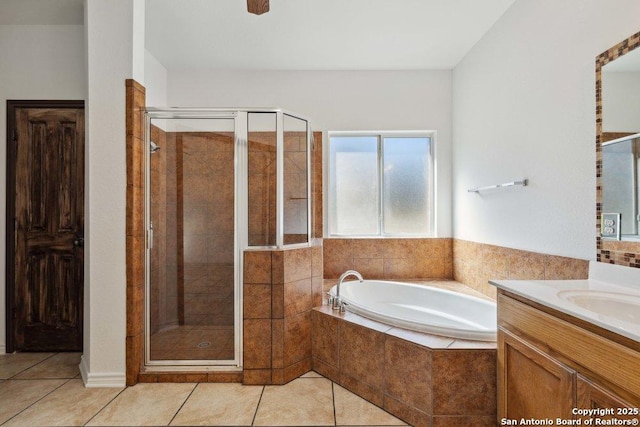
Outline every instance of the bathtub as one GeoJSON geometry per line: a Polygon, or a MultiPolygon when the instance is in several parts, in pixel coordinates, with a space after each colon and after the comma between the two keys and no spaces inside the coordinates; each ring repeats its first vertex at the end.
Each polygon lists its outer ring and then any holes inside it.
{"type": "MultiPolygon", "coordinates": [[[[497,314],[495,302],[456,292],[433,287],[399,282],[373,280],[357,281],[343,281],[340,291],[341,298],[346,304],[346,310],[370,319],[394,326],[416,331],[456,338],[480,341],[496,341],[497,323],[497,314]]],[[[333,296],[336,292],[337,284],[330,291],[333,296]]]]}

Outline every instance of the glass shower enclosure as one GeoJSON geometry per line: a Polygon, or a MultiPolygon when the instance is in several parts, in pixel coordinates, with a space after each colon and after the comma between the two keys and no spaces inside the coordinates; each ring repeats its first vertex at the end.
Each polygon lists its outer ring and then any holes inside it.
{"type": "Polygon", "coordinates": [[[145,219],[146,223],[145,320],[145,366],[147,370],[242,370],[242,263],[244,250],[308,246],[311,239],[310,170],[311,131],[308,119],[277,109],[222,109],[148,108],[145,113],[145,219]]]}

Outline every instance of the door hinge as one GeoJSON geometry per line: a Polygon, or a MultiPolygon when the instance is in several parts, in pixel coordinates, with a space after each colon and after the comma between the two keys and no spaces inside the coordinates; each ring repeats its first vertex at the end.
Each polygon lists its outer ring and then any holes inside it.
{"type": "Polygon", "coordinates": [[[12,129],[12,140],[13,142],[17,142],[18,139],[16,129],[14,129],[16,128],[12,129]]]}

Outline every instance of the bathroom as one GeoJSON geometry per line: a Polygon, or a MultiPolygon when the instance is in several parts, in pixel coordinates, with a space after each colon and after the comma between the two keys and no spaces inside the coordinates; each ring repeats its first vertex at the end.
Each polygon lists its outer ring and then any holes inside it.
{"type": "MultiPolygon", "coordinates": [[[[157,1],[107,2],[90,0],[78,16],[51,15],[50,20],[2,21],[4,55],[15,58],[14,65],[3,65],[2,100],[21,99],[86,99],[86,201],[83,378],[87,386],[123,386],[139,375],[129,369],[143,360],[142,325],[127,319],[145,314],[137,293],[144,283],[127,283],[128,274],[140,273],[144,263],[127,252],[142,241],[127,226],[128,191],[135,188],[127,179],[127,157],[123,135],[128,134],[125,111],[125,79],[132,79],[145,88],[145,101],[137,107],[248,108],[282,108],[308,119],[313,133],[311,159],[319,162],[330,141],[330,132],[381,131],[435,131],[434,195],[436,199],[432,236],[415,239],[349,239],[328,236],[325,202],[317,203],[311,230],[323,243],[310,249],[308,275],[295,280],[309,280],[317,295],[318,279],[336,279],[347,269],[359,270],[367,279],[453,279],[495,299],[495,288],[486,282],[490,279],[584,279],[590,262],[596,259],[595,57],[640,30],[638,3],[634,1],[498,1],[459,16],[455,24],[473,34],[453,57],[426,59],[419,42],[367,51],[367,41],[375,40],[375,34],[324,40],[320,35],[358,23],[358,7],[370,9],[365,1],[345,10],[336,2],[292,6],[286,14],[275,0],[267,14],[249,17],[253,40],[244,40],[245,51],[222,48],[230,40],[215,41],[178,28],[173,31],[189,36],[194,56],[186,58],[185,39],[170,40],[172,33],[161,29],[176,16],[193,28],[211,25],[207,13],[173,9],[157,1]],[[468,189],[527,178],[529,185],[474,194],[468,189]],[[260,33],[267,33],[279,27],[283,52],[260,44],[260,33]],[[45,55],[59,44],[69,47],[59,62],[45,55]],[[217,63],[203,55],[207,51],[220,52],[217,63]],[[245,62],[249,58],[265,58],[257,67],[245,62]]],[[[406,20],[405,27],[435,26],[440,20],[398,13],[381,0],[375,22],[382,26],[385,18],[406,20]]],[[[282,365],[282,372],[270,372],[271,378],[297,374],[284,370],[309,356],[282,365]]],[[[318,181],[326,186],[326,163],[321,177],[309,179],[311,196],[318,181]]],[[[167,155],[169,145],[158,143],[160,150],[151,156],[167,155]]],[[[224,14],[236,13],[232,6],[220,6],[224,14]]],[[[266,375],[261,366],[247,377],[266,375]]],[[[5,315],[0,333],[5,343],[5,315]]],[[[454,34],[450,34],[451,52],[455,50],[454,34]]]]}

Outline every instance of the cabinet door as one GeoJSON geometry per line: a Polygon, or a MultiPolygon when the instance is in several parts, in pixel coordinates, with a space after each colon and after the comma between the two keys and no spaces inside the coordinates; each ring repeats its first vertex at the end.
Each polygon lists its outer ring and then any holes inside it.
{"type": "Polygon", "coordinates": [[[531,344],[501,328],[498,333],[498,418],[519,419],[523,418],[527,419],[532,418],[539,419],[556,418],[573,419],[572,410],[575,406],[575,372],[542,352],[531,344]]]}
{"type": "Polygon", "coordinates": [[[590,416],[579,417],[585,419],[589,418],[610,419],[614,418],[622,420],[631,420],[640,418],[639,414],[632,412],[637,409],[637,405],[630,404],[618,396],[596,384],[579,374],[577,376],[577,407],[581,409],[594,409],[598,408],[604,411],[590,416]]]}

